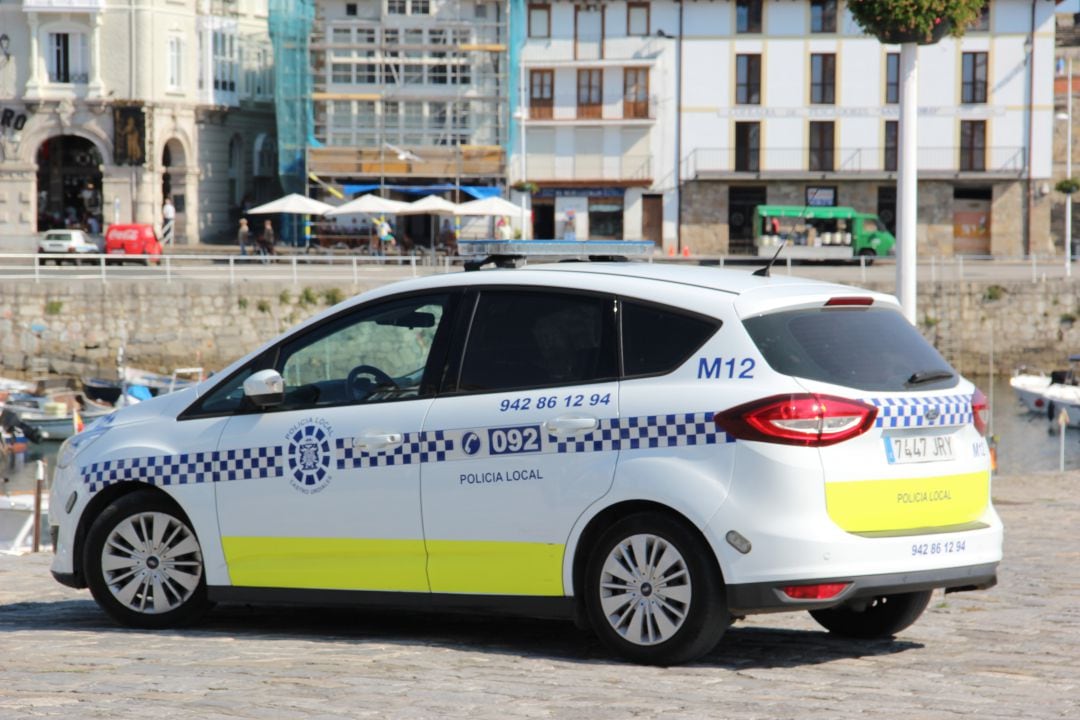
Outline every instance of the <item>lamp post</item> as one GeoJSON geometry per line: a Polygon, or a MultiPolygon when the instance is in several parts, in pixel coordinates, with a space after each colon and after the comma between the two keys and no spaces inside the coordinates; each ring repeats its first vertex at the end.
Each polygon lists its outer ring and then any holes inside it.
{"type": "Polygon", "coordinates": [[[524,59],[519,56],[519,91],[518,108],[516,114],[518,121],[520,152],[520,185],[522,189],[520,196],[521,215],[520,220],[521,239],[525,240],[530,239],[531,233],[527,225],[526,189],[527,175],[526,132],[526,121],[528,116],[527,95],[529,88],[526,82],[526,72],[524,59]]]}
{"type": "MultiPolygon", "coordinates": [[[[1055,115],[1057,119],[1065,120],[1067,124],[1066,131],[1066,179],[1071,180],[1072,174],[1072,57],[1067,57],[1066,74],[1067,109],[1065,115],[1059,114],[1055,115]]],[[[1066,193],[1064,247],[1065,277],[1071,277],[1072,212],[1072,193],[1066,193]]]]}

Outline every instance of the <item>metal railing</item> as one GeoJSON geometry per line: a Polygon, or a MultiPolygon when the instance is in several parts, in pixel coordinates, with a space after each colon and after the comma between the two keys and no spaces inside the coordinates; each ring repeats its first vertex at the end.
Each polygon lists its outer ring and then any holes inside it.
{"type": "MultiPolygon", "coordinates": [[[[842,175],[847,174],[896,172],[896,168],[887,155],[887,150],[892,153],[891,160],[896,160],[896,147],[832,148],[830,163],[827,150],[810,151],[807,147],[790,148],[762,147],[756,155],[756,165],[740,172],[775,173],[808,172],[830,172],[842,175]],[[815,158],[816,165],[811,168],[811,155],[815,158]]],[[[981,154],[982,168],[969,170],[961,167],[961,147],[919,147],[917,164],[920,173],[948,172],[997,173],[1019,174],[1026,165],[1023,147],[1005,146],[986,147],[981,154]]],[[[687,157],[687,168],[683,173],[691,178],[705,173],[736,172],[736,156],[749,157],[743,148],[728,147],[724,148],[696,148],[687,157]]],[[[965,148],[966,157],[971,158],[973,152],[965,148]]]]}

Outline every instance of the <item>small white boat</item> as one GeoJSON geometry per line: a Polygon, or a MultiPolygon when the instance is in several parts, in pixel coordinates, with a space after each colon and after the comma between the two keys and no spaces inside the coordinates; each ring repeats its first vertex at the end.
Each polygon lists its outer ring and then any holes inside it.
{"type": "Polygon", "coordinates": [[[1052,384],[1043,391],[1042,395],[1045,405],[1044,411],[1049,420],[1056,423],[1061,412],[1065,411],[1067,415],[1067,425],[1071,427],[1080,427],[1080,386],[1072,385],[1052,384]]]}
{"type": "Polygon", "coordinates": [[[9,396],[2,406],[17,415],[19,420],[41,432],[44,440],[65,440],[80,431],[84,425],[94,419],[112,412],[115,408],[99,405],[83,398],[81,401],[71,394],[46,396],[16,393],[9,396]]]}
{"type": "Polygon", "coordinates": [[[1043,394],[1051,385],[1051,377],[1043,374],[1018,373],[1012,376],[1009,382],[1021,403],[1032,413],[1046,413],[1046,403],[1043,394]]]}
{"type": "MultiPolygon", "coordinates": [[[[0,554],[16,555],[32,552],[33,536],[34,495],[27,493],[0,495],[0,554]]],[[[39,550],[50,546],[48,516],[48,494],[42,497],[39,550]]]]}

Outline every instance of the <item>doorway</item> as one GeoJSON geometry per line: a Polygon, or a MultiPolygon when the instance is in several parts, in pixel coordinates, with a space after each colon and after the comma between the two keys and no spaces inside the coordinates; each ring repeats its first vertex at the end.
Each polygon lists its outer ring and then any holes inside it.
{"type": "Polygon", "coordinates": [[[647,194],[642,196],[642,238],[659,246],[663,243],[663,200],[662,195],[651,195],[647,194]]]}
{"type": "Polygon", "coordinates": [[[532,239],[555,239],[555,207],[553,199],[538,199],[534,197],[532,206],[533,224],[532,239]]]}
{"type": "Polygon", "coordinates": [[[729,252],[733,254],[755,254],[753,238],[753,220],[756,207],[767,203],[767,192],[765,186],[732,186],[729,190],[729,252]]]}
{"type": "Polygon", "coordinates": [[[102,156],[92,141],[76,136],[64,135],[46,139],[37,151],[37,230],[42,231],[55,228],[82,228],[93,234],[100,233],[102,225],[102,156]]]}

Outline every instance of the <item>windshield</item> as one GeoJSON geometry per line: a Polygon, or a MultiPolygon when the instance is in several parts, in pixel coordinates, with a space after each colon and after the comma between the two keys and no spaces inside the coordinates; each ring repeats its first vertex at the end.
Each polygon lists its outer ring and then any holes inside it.
{"type": "Polygon", "coordinates": [[[770,314],[749,319],[744,324],[751,337],[770,366],[779,373],[865,390],[898,392],[931,390],[953,387],[960,381],[958,374],[930,343],[895,310],[880,308],[810,308],[770,314]]]}

